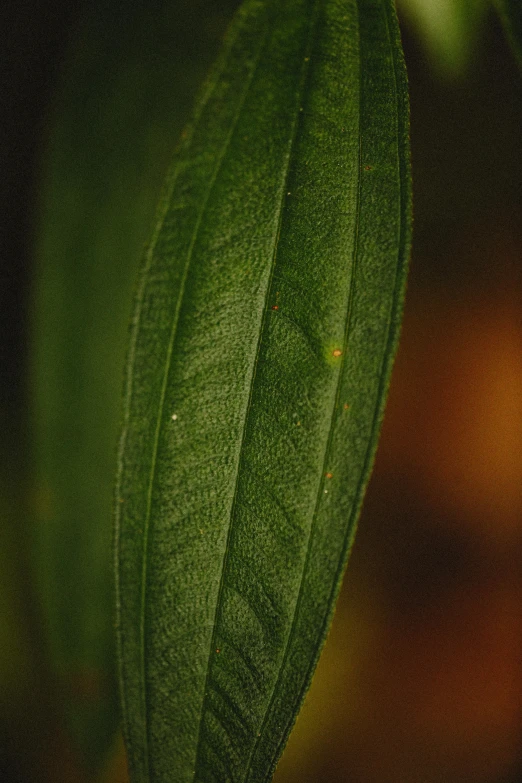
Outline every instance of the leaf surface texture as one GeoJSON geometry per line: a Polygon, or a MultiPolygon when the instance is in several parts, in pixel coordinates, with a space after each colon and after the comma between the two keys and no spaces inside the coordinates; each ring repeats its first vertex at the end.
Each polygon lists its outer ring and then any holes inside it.
{"type": "Polygon", "coordinates": [[[409,242],[410,197],[406,83],[395,13],[389,0],[249,0],[238,13],[178,151],[140,277],[128,357],[116,503],[117,626],[125,730],[132,781],[230,781],[244,783],[269,779],[305,694],[327,632],[374,453],[399,327],[409,242]]]}

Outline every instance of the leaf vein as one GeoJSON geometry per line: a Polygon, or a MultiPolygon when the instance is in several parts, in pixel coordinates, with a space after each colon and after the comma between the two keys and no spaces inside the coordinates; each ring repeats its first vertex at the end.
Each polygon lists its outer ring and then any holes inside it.
{"type": "MultiPolygon", "coordinates": [[[[299,108],[301,97],[305,87],[308,70],[309,56],[303,58],[299,94],[296,103],[294,120],[291,130],[289,144],[280,191],[280,203],[278,225],[275,234],[275,240],[265,298],[265,306],[261,323],[257,348],[250,381],[249,395],[247,403],[236,472],[236,480],[230,514],[230,520],[216,605],[216,611],[214,629],[207,666],[207,673],[204,691],[204,696],[200,720],[200,728],[196,752],[195,764],[198,765],[202,736],[201,728],[206,707],[206,698],[209,682],[211,655],[215,645],[217,634],[218,619],[227,570],[230,551],[231,538],[238,497],[239,480],[241,473],[241,466],[247,428],[246,424],[249,419],[263,336],[268,318],[272,313],[269,302],[276,263],[280,238],[284,208],[293,149],[296,139],[300,116],[299,108]]],[[[308,48],[310,47],[311,35],[315,18],[314,13],[310,26],[308,48]]],[[[197,769],[194,780],[196,780],[197,769]]]]}
{"type": "MultiPolygon", "coordinates": [[[[285,647],[277,679],[274,685],[256,741],[250,753],[245,769],[244,783],[249,777],[252,762],[262,737],[280,686],[284,669],[288,658],[296,630],[299,610],[303,596],[304,580],[311,554],[313,534],[318,515],[319,508],[323,495],[323,489],[328,465],[328,461],[336,423],[335,412],[340,403],[341,387],[346,351],[343,350],[338,370],[338,375],[335,395],[332,409],[331,422],[324,453],[322,472],[322,478],[318,487],[317,496],[308,538],[306,557],[295,607],[292,623],[285,647]]],[[[348,336],[350,332],[353,300],[358,257],[358,249],[360,218],[361,194],[361,130],[360,126],[361,114],[359,109],[359,156],[357,194],[355,213],[354,238],[354,246],[345,322],[344,345],[348,343],[348,336]]]]}
{"type": "MultiPolygon", "coordinates": [[[[168,378],[179,317],[187,279],[194,248],[210,196],[228,149],[260,58],[266,36],[266,33],[260,42],[256,58],[253,63],[232,123],[217,161],[192,232],[176,302],[168,344],[154,436],[144,524],[140,614],[140,643],[141,647],[140,660],[141,666],[142,710],[144,717],[144,751],[146,774],[150,778],[149,742],[147,720],[147,692],[145,670],[146,603],[147,581],[147,566],[152,499],[152,494],[155,477],[160,432],[164,409],[168,378]]],[[[124,425],[120,441],[119,456],[119,477],[121,481],[124,448],[129,424],[132,395],[132,370],[134,363],[145,290],[156,246],[165,220],[169,210],[169,202],[184,162],[180,161],[173,176],[165,198],[164,207],[157,224],[155,232],[148,251],[137,296],[137,305],[130,346],[124,404],[124,425]]],[[[202,103],[200,112],[211,96],[219,80],[219,76],[211,83],[202,103]]],[[[119,526],[117,522],[116,529],[116,553],[118,550],[119,526]]],[[[126,714],[126,705],[124,704],[124,714],[126,714]]]]}
{"type": "MultiPolygon", "coordinates": [[[[404,264],[398,263],[396,267],[393,295],[389,313],[387,331],[388,338],[381,365],[380,379],[377,391],[377,399],[382,399],[383,393],[388,375],[384,370],[386,365],[393,353],[391,349],[397,337],[392,328],[393,318],[401,304],[401,295],[404,284],[404,264]]],[[[381,406],[376,406],[372,422],[371,433],[360,478],[355,495],[350,522],[347,526],[343,549],[345,553],[352,533],[352,524],[358,513],[361,497],[373,450],[374,434],[378,426],[381,413],[381,406]]],[[[408,190],[407,177],[402,176],[400,161],[398,154],[397,163],[401,194],[400,202],[398,255],[404,257],[404,253],[407,246],[407,230],[405,226],[403,217],[405,202],[408,197],[408,190]]],[[[344,561],[340,560],[338,566],[328,604],[332,605],[344,567],[344,561]]],[[[288,722],[286,729],[272,757],[272,765],[279,756],[286,740],[286,734],[292,723],[288,722]]],[[[315,663],[313,661],[307,670],[296,704],[301,701],[315,663]]],[[[392,58],[394,81],[394,90],[397,104],[398,98],[397,67],[395,57],[392,58]]],[[[386,26],[391,49],[393,50],[389,23],[389,11],[386,10],[386,26]]],[[[324,619],[322,627],[321,637],[324,633],[331,618],[327,615],[324,619]]],[[[397,137],[399,135],[397,126],[397,137]]],[[[359,165],[359,176],[361,167],[359,165]]]]}

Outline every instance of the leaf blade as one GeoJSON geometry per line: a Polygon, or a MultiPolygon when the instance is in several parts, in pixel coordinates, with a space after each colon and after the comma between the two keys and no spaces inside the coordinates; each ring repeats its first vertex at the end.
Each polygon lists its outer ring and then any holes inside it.
{"type": "MultiPolygon", "coordinates": [[[[360,158],[360,34],[365,37],[367,78],[371,96],[384,51],[388,70],[398,44],[396,21],[388,4],[352,3],[347,6],[295,0],[281,4],[249,3],[236,25],[239,47],[230,42],[215,96],[209,96],[178,163],[191,186],[178,182],[170,194],[186,193],[198,203],[198,170],[209,143],[215,141],[218,110],[237,112],[237,121],[218,139],[230,138],[221,157],[215,152],[203,178],[220,161],[199,220],[188,198],[166,218],[142,278],[141,327],[136,318],[128,372],[127,405],[118,483],[117,540],[120,664],[124,690],[127,741],[134,780],[177,780],[265,780],[284,742],[320,648],[350,539],[344,515],[347,506],[355,517],[369,469],[393,349],[396,340],[408,242],[407,231],[409,205],[404,75],[390,103],[383,102],[390,80],[380,94],[387,120],[372,119],[386,137],[375,142],[374,157],[365,164],[360,158]],[[310,561],[321,564],[333,584],[316,609],[312,647],[285,678],[291,685],[299,671],[306,679],[288,705],[283,729],[268,707],[278,688],[308,555],[314,516],[331,517],[330,497],[343,502],[335,515],[336,545],[320,540],[310,561]],[[369,392],[371,415],[352,425],[352,457],[337,456],[325,472],[329,441],[344,439],[346,383],[340,380],[362,364],[367,380],[354,398],[357,403],[369,392]],[[166,290],[180,294],[178,263],[184,252],[195,263],[183,286],[182,318],[169,321],[166,290]],[[353,273],[357,232],[364,256],[378,258],[379,275],[367,265],[362,279],[353,273]],[[156,424],[153,434],[146,411],[159,374],[164,379],[156,424]],[[367,316],[364,284],[375,298],[383,268],[394,284],[384,299],[379,293],[367,316]],[[250,82],[237,67],[265,36],[267,49],[256,67],[246,58],[250,82]],[[357,203],[363,195],[371,209],[371,226],[357,226],[357,203]],[[358,480],[346,492],[340,480],[352,460],[358,480]],[[393,207],[388,213],[377,194],[387,180],[393,207]],[[172,348],[161,352],[157,329],[172,334],[172,348]],[[360,358],[377,334],[378,342],[368,368],[360,358]],[[143,567],[145,551],[147,575],[138,590],[132,579],[143,567]],[[366,18],[379,21],[377,37],[359,21],[366,18]],[[151,516],[148,541],[140,537],[140,524],[151,516]],[[346,332],[358,349],[346,357],[346,332]],[[140,469],[144,443],[152,455],[140,469]],[[146,591],[147,622],[139,619],[146,591]],[[385,161],[390,145],[395,151],[392,166],[385,161]],[[374,186],[362,185],[365,174],[376,179],[374,186]],[[374,44],[381,55],[369,63],[374,44]],[[390,19],[393,26],[393,44],[388,40],[390,19]]],[[[304,592],[313,609],[314,595],[307,587],[304,592]]]]}

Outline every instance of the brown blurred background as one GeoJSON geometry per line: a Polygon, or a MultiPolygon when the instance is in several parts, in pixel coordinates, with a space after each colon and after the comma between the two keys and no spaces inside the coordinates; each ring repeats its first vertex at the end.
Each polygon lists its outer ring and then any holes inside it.
{"type": "MultiPolygon", "coordinates": [[[[277,783],[515,783],[522,781],[522,84],[495,18],[490,14],[466,76],[444,81],[435,76],[420,44],[406,26],[404,41],[411,88],[415,223],[412,264],[402,342],[396,364],[382,438],[355,545],[332,630],[310,692],[276,776],[277,783]]],[[[26,356],[30,246],[37,171],[45,110],[78,3],[6,3],[2,10],[2,94],[4,98],[0,168],[2,172],[1,347],[0,407],[5,473],[25,475],[26,356]]],[[[65,742],[42,710],[34,716],[29,685],[38,680],[26,629],[28,577],[19,566],[3,576],[0,622],[8,623],[10,638],[19,637],[20,666],[17,710],[0,694],[0,780],[20,783],[80,781],[65,742]]],[[[104,783],[121,783],[126,779],[121,751],[105,772],[104,783]]],[[[15,530],[2,533],[10,560],[20,558],[15,530]]],[[[198,18],[191,23],[197,40],[198,18]]],[[[224,25],[230,5],[222,13],[224,25]]]]}

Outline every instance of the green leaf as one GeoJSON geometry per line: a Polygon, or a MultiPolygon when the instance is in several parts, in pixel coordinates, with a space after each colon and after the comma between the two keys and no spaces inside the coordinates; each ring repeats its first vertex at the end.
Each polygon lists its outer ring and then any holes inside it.
{"type": "Polygon", "coordinates": [[[471,63],[483,25],[488,5],[488,0],[397,0],[398,9],[405,18],[416,30],[425,47],[427,55],[434,70],[446,78],[457,78],[466,73],[471,63]]]}
{"type": "Polygon", "coordinates": [[[522,5],[520,0],[493,0],[496,6],[505,29],[509,41],[511,45],[519,66],[522,70],[522,5]]]}
{"type": "Polygon", "coordinates": [[[34,443],[37,499],[34,555],[46,629],[46,646],[69,726],[87,764],[95,771],[112,742],[119,717],[115,671],[112,554],[112,498],[118,436],[122,376],[134,281],[163,181],[172,155],[172,138],[180,133],[195,90],[216,51],[225,22],[226,2],[217,11],[213,0],[200,0],[191,10],[206,20],[205,30],[194,43],[192,25],[171,0],[157,0],[153,3],[109,3],[98,1],[87,5],[66,57],[49,119],[48,142],[42,173],[40,232],[36,244],[36,276],[33,323],[34,443]]]}
{"type": "Polygon", "coordinates": [[[309,684],[328,629],[373,458],[399,328],[409,241],[410,198],[406,81],[392,0],[248,0],[237,16],[181,144],[142,269],[129,348],[116,503],[117,619],[125,733],[132,781],[264,781],[271,775],[309,684]]]}

